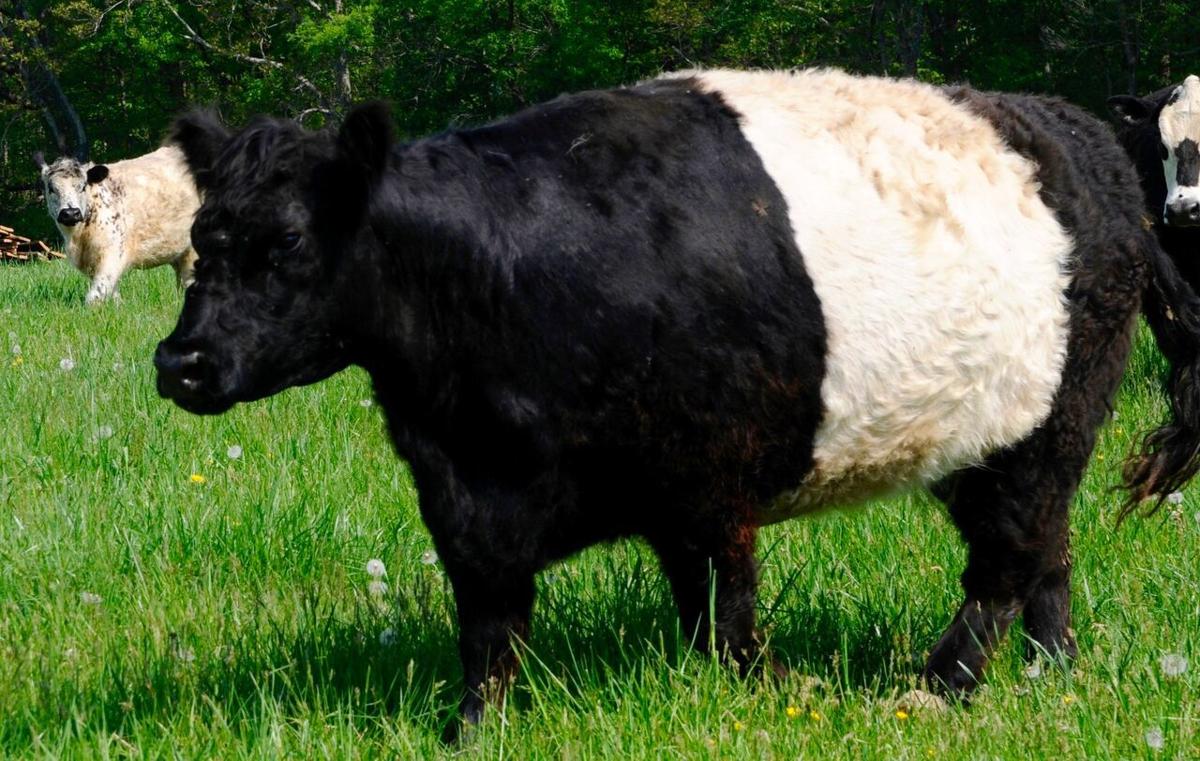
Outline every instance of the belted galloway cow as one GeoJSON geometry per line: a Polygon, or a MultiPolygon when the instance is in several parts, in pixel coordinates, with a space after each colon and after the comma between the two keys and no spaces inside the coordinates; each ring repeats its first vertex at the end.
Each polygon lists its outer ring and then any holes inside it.
{"type": "Polygon", "coordinates": [[[187,410],[208,415],[359,365],[370,374],[396,448],[413,470],[422,514],[455,592],[465,685],[461,715],[473,723],[516,673],[513,639],[527,637],[538,571],[594,543],[638,535],[654,548],[687,630],[745,670],[769,661],[755,625],[756,534],[762,525],[927,485],[943,498],[969,549],[960,607],[930,655],[923,674],[935,688],[963,696],[974,687],[997,640],[1020,614],[1034,646],[1059,656],[1075,654],[1069,611],[1068,508],[1121,378],[1140,309],[1172,363],[1173,420],[1150,434],[1126,468],[1127,508],[1176,488],[1195,472],[1200,430],[1200,304],[1141,222],[1142,201],[1131,165],[1107,125],[1060,101],[813,70],[793,72],[681,72],[629,87],[567,95],[490,124],[397,144],[384,106],[362,105],[335,131],[309,132],[290,121],[262,118],[233,133],[203,111],[178,118],[173,133],[206,196],[191,233],[200,258],[177,325],[155,352],[159,392],[187,410]]]}

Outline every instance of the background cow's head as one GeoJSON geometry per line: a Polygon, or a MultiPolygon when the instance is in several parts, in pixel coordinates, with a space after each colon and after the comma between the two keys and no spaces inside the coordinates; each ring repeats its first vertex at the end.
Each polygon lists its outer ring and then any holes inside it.
{"type": "Polygon", "coordinates": [[[237,402],[262,398],[288,387],[315,382],[343,368],[349,362],[339,325],[344,303],[356,295],[342,266],[359,230],[367,193],[382,171],[390,143],[390,115],[381,105],[369,105],[352,112],[339,132],[308,132],[292,121],[260,118],[234,135],[212,114],[197,111],[177,119],[172,134],[205,198],[190,232],[198,256],[194,284],[186,291],[183,309],[175,330],[160,344],[155,355],[159,393],[195,413],[220,413],[237,402]]]}
{"type": "Polygon", "coordinates": [[[1147,98],[1132,96],[1116,96],[1108,100],[1110,108],[1128,125],[1157,131],[1159,155],[1162,161],[1165,190],[1163,221],[1172,226],[1200,226],[1200,78],[1192,74],[1180,85],[1161,91],[1147,98]]]}
{"type": "Polygon", "coordinates": [[[42,152],[34,153],[33,159],[40,171],[40,177],[49,214],[61,225],[69,228],[88,218],[90,212],[89,203],[88,185],[102,182],[110,174],[107,166],[80,162],[72,157],[60,157],[51,164],[46,164],[42,152]]]}

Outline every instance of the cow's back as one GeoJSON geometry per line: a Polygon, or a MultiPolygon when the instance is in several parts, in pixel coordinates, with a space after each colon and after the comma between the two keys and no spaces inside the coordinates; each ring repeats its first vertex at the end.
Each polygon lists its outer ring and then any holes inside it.
{"type": "Polygon", "coordinates": [[[1034,165],[1007,147],[992,125],[933,88],[913,82],[853,77],[838,72],[754,73],[715,71],[691,75],[740,114],[742,128],[786,199],[797,246],[820,299],[829,343],[822,389],[823,417],[814,442],[814,466],[799,489],[776,501],[766,517],[771,520],[823,506],[855,502],[899,486],[934,479],[1023,439],[1049,414],[1066,355],[1068,312],[1064,294],[1069,282],[1070,237],[1039,197],[1034,165]]]}
{"type": "Polygon", "coordinates": [[[198,192],[185,164],[182,152],[175,146],[168,145],[142,156],[109,164],[110,174],[107,189],[101,182],[96,191],[108,193],[100,202],[107,215],[99,221],[119,229],[130,266],[145,268],[168,263],[190,248],[190,227],[200,203],[198,192]]]}

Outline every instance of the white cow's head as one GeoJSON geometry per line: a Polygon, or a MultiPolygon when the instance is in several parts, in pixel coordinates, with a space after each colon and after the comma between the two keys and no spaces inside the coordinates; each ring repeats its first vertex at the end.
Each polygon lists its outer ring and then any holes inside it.
{"type": "Polygon", "coordinates": [[[61,157],[50,164],[46,163],[42,153],[38,152],[33,157],[40,171],[42,185],[49,213],[60,225],[69,228],[88,218],[90,210],[87,186],[104,180],[109,174],[108,166],[82,163],[72,157],[61,157]]]}
{"type": "Polygon", "coordinates": [[[1163,203],[1162,221],[1171,226],[1200,226],[1200,77],[1191,74],[1182,84],[1146,98],[1131,96],[1119,96],[1109,99],[1109,105],[1125,123],[1148,130],[1156,129],[1166,191],[1163,203]]]}

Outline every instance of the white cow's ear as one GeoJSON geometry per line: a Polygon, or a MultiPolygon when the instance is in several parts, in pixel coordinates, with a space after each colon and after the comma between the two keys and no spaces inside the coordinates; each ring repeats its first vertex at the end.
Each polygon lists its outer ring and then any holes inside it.
{"type": "Polygon", "coordinates": [[[94,184],[101,182],[107,178],[109,174],[109,168],[105,165],[93,165],[86,171],[87,183],[94,184]]]}
{"type": "Polygon", "coordinates": [[[1111,112],[1124,123],[1135,124],[1142,122],[1155,111],[1155,103],[1147,99],[1129,95],[1117,95],[1109,98],[1106,102],[1111,112]]]}
{"type": "Polygon", "coordinates": [[[174,143],[182,150],[189,170],[198,187],[203,190],[209,189],[213,165],[231,136],[228,130],[215,113],[209,110],[196,109],[179,116],[172,126],[167,143],[174,143]]]}
{"type": "Polygon", "coordinates": [[[391,113],[387,105],[376,100],[356,107],[347,116],[339,131],[337,141],[338,153],[349,169],[370,185],[380,177],[386,168],[387,159],[393,140],[391,113]]]}

